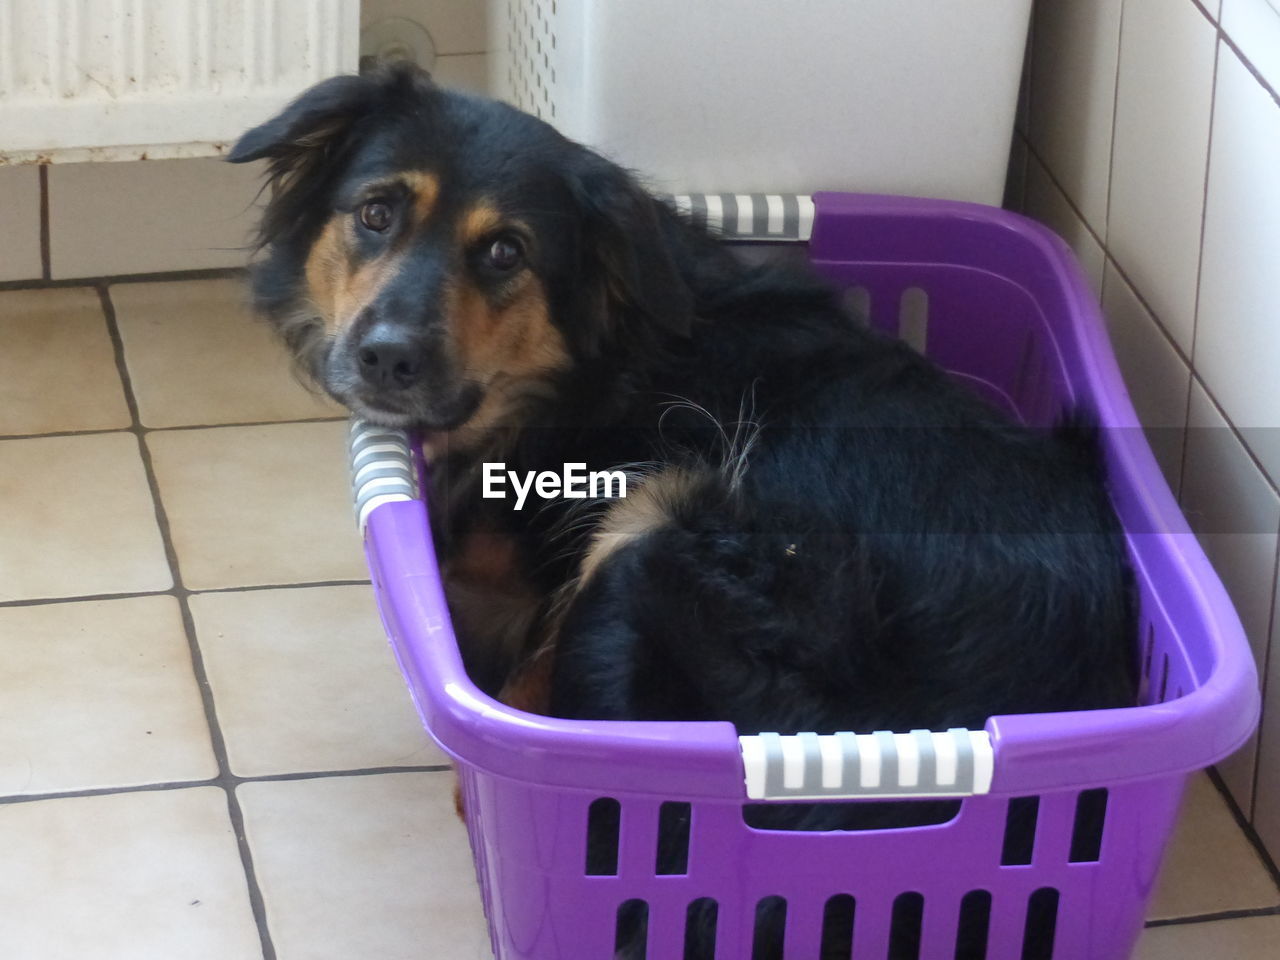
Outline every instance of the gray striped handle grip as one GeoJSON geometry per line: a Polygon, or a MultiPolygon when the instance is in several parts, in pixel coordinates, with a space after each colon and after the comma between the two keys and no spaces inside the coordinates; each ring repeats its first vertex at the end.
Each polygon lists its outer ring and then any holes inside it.
{"type": "Polygon", "coordinates": [[[815,209],[811,196],[791,194],[721,194],[659,195],[661,199],[696,223],[727,240],[743,240],[809,242],[812,233],[815,209]]]}
{"type": "Polygon", "coordinates": [[[957,728],[942,732],[919,730],[904,734],[881,731],[869,734],[839,733],[830,735],[765,733],[739,737],[744,766],[747,798],[755,800],[958,797],[989,793],[994,769],[994,752],[988,732],[957,728]]]}
{"type": "Polygon", "coordinates": [[[354,417],[350,424],[349,441],[351,482],[357,525],[363,534],[370,514],[377,506],[388,502],[412,500],[417,496],[418,489],[410,443],[406,434],[401,430],[373,425],[354,417]]]}

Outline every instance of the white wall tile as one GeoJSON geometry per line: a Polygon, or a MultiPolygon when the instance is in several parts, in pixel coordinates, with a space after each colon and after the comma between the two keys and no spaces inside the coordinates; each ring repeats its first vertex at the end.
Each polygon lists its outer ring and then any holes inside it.
{"type": "Polygon", "coordinates": [[[1105,271],[1103,306],[1113,347],[1132,401],[1146,432],[1154,454],[1171,488],[1176,492],[1179,488],[1190,383],[1190,369],[1161,330],[1157,322],[1113,264],[1108,263],[1105,271]]]}
{"type": "Polygon", "coordinates": [[[1277,624],[1280,620],[1280,582],[1278,585],[1273,623],[1272,649],[1266,682],[1257,776],[1257,802],[1254,814],[1254,823],[1264,843],[1273,854],[1280,852],[1280,647],[1275,646],[1275,635],[1278,631],[1277,624]]]}
{"type": "MultiPolygon", "coordinates": [[[[1198,383],[1193,382],[1182,489],[1182,506],[1207,555],[1221,579],[1241,619],[1261,673],[1265,660],[1276,573],[1277,532],[1280,528],[1280,499],[1198,383]]],[[[1256,736],[1239,752],[1218,767],[1241,808],[1249,815],[1257,740],[1256,736]]]]}
{"type": "Polygon", "coordinates": [[[1217,30],[1190,2],[1171,3],[1167,0],[1126,0],[1121,38],[1107,241],[1110,251],[1186,355],[1192,350],[1217,30]]]}
{"type": "Polygon", "coordinates": [[[1229,49],[1223,48],[1219,63],[1205,228],[1203,265],[1194,365],[1233,423],[1241,430],[1272,478],[1280,479],[1280,282],[1280,108],[1229,49]]]}
{"type": "Polygon", "coordinates": [[[0,166],[0,281],[35,279],[41,278],[39,195],[38,171],[35,166],[0,166]]]}
{"type": "Polygon", "coordinates": [[[49,168],[51,269],[55,279],[241,266],[247,262],[250,234],[256,219],[255,201],[260,185],[260,164],[232,165],[216,159],[196,159],[54,165],[49,168]]]}
{"type": "Polygon", "coordinates": [[[415,22],[426,28],[439,55],[461,54],[483,52],[488,49],[488,0],[361,0],[361,22],[363,27],[391,17],[404,18],[415,22]]]}
{"type": "Polygon", "coordinates": [[[1184,478],[1181,502],[1185,513],[1232,598],[1246,630],[1260,667],[1264,656],[1272,604],[1277,534],[1280,530],[1280,498],[1219,413],[1199,383],[1192,382],[1184,478]]]}
{"type": "Polygon", "coordinates": [[[1075,252],[1085,270],[1095,295],[1101,295],[1105,257],[1102,247],[1073,208],[1067,198],[1050,177],[1044,166],[1032,156],[1028,166],[1024,210],[1027,215],[1042,222],[1064,238],[1075,252]]]}
{"type": "Polygon", "coordinates": [[[1059,0],[1036,4],[1032,61],[1030,141],[1098,234],[1104,235],[1105,227],[1115,83],[1119,43],[1121,0],[1059,0]]]}
{"type": "Polygon", "coordinates": [[[1223,0],[1221,23],[1224,31],[1240,49],[1244,56],[1261,74],[1274,90],[1280,91],[1280,0],[1223,0]]]}

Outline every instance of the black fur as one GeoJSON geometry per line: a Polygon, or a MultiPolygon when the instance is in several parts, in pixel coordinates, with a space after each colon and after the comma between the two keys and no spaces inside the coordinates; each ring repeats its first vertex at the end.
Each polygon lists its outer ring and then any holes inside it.
{"type": "MultiPolygon", "coordinates": [[[[675,464],[698,478],[666,524],[615,552],[570,604],[555,642],[552,712],[573,718],[731,720],[742,732],[980,728],[992,714],[1118,707],[1134,700],[1132,577],[1087,416],[1071,412],[1055,432],[1017,427],[904,345],[864,328],[844,313],[832,291],[805,270],[782,264],[750,265],[645,193],[628,173],[505,105],[439,90],[404,68],[328,81],[235,146],[232,161],[270,157],[279,188],[262,223],[267,255],[253,277],[257,299],[323,386],[367,415],[432,430],[441,451],[434,472],[437,537],[444,561],[472,529],[497,530],[514,541],[521,575],[547,602],[533,622],[525,650],[535,644],[575,575],[608,502],[548,501],[515,513],[509,501],[480,500],[476,461],[503,459],[512,470],[558,470],[567,461],[593,468],[643,464],[640,476],[675,464]],[[533,226],[531,261],[572,357],[569,368],[527,388],[518,417],[503,422],[480,452],[449,447],[453,429],[430,400],[353,399],[334,370],[345,344],[325,341],[300,305],[301,266],[324,220],[340,207],[347,183],[382,168],[438,170],[450,206],[482,193],[533,226]]],[[[430,278],[457,267],[455,252],[426,238],[406,262],[405,322],[430,325],[440,288],[430,278]]],[[[831,829],[843,826],[841,806],[787,807],[778,826],[831,829]]],[[[518,662],[478,662],[467,665],[489,693],[497,693],[518,662]]]]}

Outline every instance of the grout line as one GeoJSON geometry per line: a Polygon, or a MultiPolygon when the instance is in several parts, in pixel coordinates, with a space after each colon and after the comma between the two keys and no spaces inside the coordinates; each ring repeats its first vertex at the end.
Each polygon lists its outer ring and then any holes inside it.
{"type": "MultiPolygon", "coordinates": [[[[1268,694],[1270,690],[1269,678],[1272,659],[1275,654],[1275,640],[1277,620],[1276,602],[1277,594],[1280,589],[1280,576],[1277,575],[1280,570],[1280,538],[1278,538],[1271,576],[1271,589],[1269,611],[1269,619],[1266,635],[1266,644],[1259,670],[1260,693],[1262,706],[1261,711],[1265,715],[1268,694]]],[[[1263,734],[1260,730],[1255,759],[1250,794],[1250,813],[1255,816],[1258,809],[1258,797],[1262,763],[1262,744],[1263,734]]],[[[1280,874],[1276,874],[1277,883],[1280,884],[1280,874]]]]}
{"type": "MultiPolygon", "coordinates": [[[[1221,44],[1215,43],[1214,61],[1211,78],[1209,126],[1205,157],[1206,163],[1201,211],[1201,219],[1196,276],[1196,291],[1193,312],[1191,355],[1187,360],[1194,380],[1195,371],[1194,358],[1198,341],[1207,214],[1209,196],[1213,140],[1217,100],[1217,83],[1220,60],[1221,44]]],[[[1184,436],[1181,461],[1179,468],[1179,491],[1185,479],[1188,444],[1184,436]]],[[[1187,395],[1184,423],[1184,429],[1189,431],[1192,396],[1193,392],[1189,387],[1187,395]]]]}
{"type": "Polygon", "coordinates": [[[1280,483],[1271,477],[1269,472],[1243,436],[1239,429],[1231,419],[1197,371],[1192,366],[1191,373],[1193,384],[1198,384],[1211,402],[1215,411],[1227,424],[1233,436],[1240,445],[1271,491],[1280,497],[1280,483]]]}
{"type": "MultiPolygon", "coordinates": [[[[1116,53],[1117,57],[1113,87],[1112,115],[1107,163],[1107,185],[1102,226],[1104,237],[1098,238],[1104,254],[1104,275],[1105,273],[1105,259],[1109,258],[1108,244],[1113,191],[1116,148],[1116,132],[1118,127],[1119,101],[1124,52],[1124,25],[1126,5],[1121,1],[1117,26],[1116,43],[1116,53]]],[[[1051,177],[1063,195],[1067,197],[1067,192],[1051,177]]],[[[1088,226],[1087,218],[1076,211],[1084,223],[1088,226]]],[[[1049,169],[1048,164],[1044,164],[1045,168],[1049,169]]]]}
{"type": "Polygon", "coordinates": [[[189,595],[196,596],[210,594],[257,592],[275,590],[321,588],[321,587],[358,586],[370,585],[372,580],[366,579],[333,580],[278,584],[259,584],[244,586],[240,586],[205,588],[193,588],[188,591],[189,595]]]}
{"type": "Polygon", "coordinates": [[[1218,38],[1229,47],[1247,70],[1262,87],[1265,92],[1280,106],[1280,93],[1270,83],[1228,34],[1219,25],[1218,30],[1218,38]]]}
{"type": "MultiPolygon", "coordinates": [[[[141,429],[147,433],[159,433],[189,430],[205,430],[227,428],[339,422],[344,422],[350,419],[350,415],[327,416],[281,420],[238,421],[236,422],[183,424],[161,427],[149,427],[142,424],[141,429]]],[[[40,433],[0,435],[0,441],[60,438],[98,435],[125,432],[131,432],[131,425],[112,428],[100,428],[64,431],[53,431],[40,433]]]]}
{"type": "Polygon", "coordinates": [[[1145,928],[1154,928],[1189,925],[1210,922],[1259,917],[1267,917],[1280,915],[1280,907],[1259,908],[1223,911],[1215,913],[1146,921],[1145,928]]]}
{"type": "Polygon", "coordinates": [[[177,781],[114,787],[59,791],[41,793],[0,796],[0,805],[14,805],[32,802],[73,798],[86,798],[150,792],[163,792],[191,788],[215,786],[217,781],[210,779],[177,781]]]}
{"type": "Polygon", "coordinates": [[[1254,849],[1275,886],[1280,890],[1280,869],[1253,826],[1245,816],[1216,768],[1211,767],[1207,771],[1209,778],[1225,801],[1229,811],[1235,820],[1237,825],[1254,849]]]}
{"type": "Polygon", "coordinates": [[[39,215],[39,237],[42,281],[47,281],[51,280],[51,252],[49,208],[48,165],[43,163],[38,165],[39,215]]]}
{"type": "Polygon", "coordinates": [[[334,779],[409,773],[448,773],[454,768],[448,764],[421,764],[404,766],[391,766],[324,771],[305,771],[249,776],[229,775],[197,780],[167,781],[146,784],[0,796],[0,805],[12,805],[50,800],[121,795],[150,792],[162,792],[201,787],[217,787],[230,791],[243,784],[305,781],[319,779],[334,779]]]}
{"type": "Polygon", "coordinates": [[[246,783],[292,782],[328,778],[348,778],[394,774],[399,773],[447,773],[454,769],[451,764],[421,764],[417,765],[362,768],[335,771],[309,771],[239,777],[234,778],[236,786],[246,783]]]}
{"type": "Polygon", "coordinates": [[[246,880],[251,909],[257,926],[264,960],[278,960],[267,923],[265,903],[247,838],[243,814],[232,781],[225,739],[219,725],[211,687],[198,642],[189,601],[189,592],[184,588],[172,533],[160,493],[159,482],[139,417],[136,395],[131,381],[118,322],[107,284],[103,283],[98,288],[132,423],[131,432],[135,434],[154,507],[156,519],[174,584],[173,594],[177,598],[190,653],[193,672],[196,679],[219,772],[214,782],[223,788],[246,880]]]}
{"type": "Polygon", "coordinates": [[[105,276],[53,279],[49,278],[6,281],[0,282],[0,291],[35,289],[55,289],[80,286],[95,287],[127,283],[160,282],[241,277],[247,276],[246,268],[213,268],[178,271],[131,274],[116,276],[105,276]]]}
{"type": "Polygon", "coordinates": [[[1226,31],[1219,20],[1202,4],[1201,0],[1190,0],[1197,9],[1215,29],[1219,47],[1223,44],[1229,47],[1245,67],[1276,103],[1280,106],[1280,93],[1244,53],[1234,40],[1226,31]]]}
{"type": "Polygon", "coordinates": [[[0,442],[14,440],[44,439],[100,435],[113,433],[128,432],[128,426],[121,427],[64,431],[53,431],[41,433],[23,434],[12,434],[0,435],[0,442]]]}
{"type": "Polygon", "coordinates": [[[0,601],[0,609],[20,607],[33,607],[66,603],[132,599],[145,597],[166,596],[175,596],[174,590],[139,591],[62,597],[47,597],[0,601]]]}
{"type": "Polygon", "coordinates": [[[371,579],[360,579],[334,580],[270,584],[255,584],[204,588],[133,591],[88,595],[77,595],[6,600],[0,601],[0,609],[20,607],[33,607],[69,603],[132,599],[147,597],[168,596],[179,598],[179,594],[194,595],[301,589],[347,586],[365,586],[371,584],[371,579]]]}
{"type": "Polygon", "coordinates": [[[321,423],[345,422],[352,418],[348,415],[325,416],[284,420],[269,420],[203,424],[186,424],[163,427],[142,427],[146,433],[159,433],[183,431],[210,430],[226,428],[268,426],[321,423]]]}
{"type": "Polygon", "coordinates": [[[1028,137],[1027,144],[1029,157],[1033,159],[1043,170],[1051,183],[1063,197],[1070,209],[1093,239],[1110,259],[1110,255],[1105,242],[1089,222],[1067,190],[1062,185],[1049,165],[1040,154],[1028,137]]]}
{"type": "Polygon", "coordinates": [[[1217,21],[1213,14],[1206,8],[1200,0],[1189,0],[1205,18],[1216,29],[1218,25],[1217,21]]]}

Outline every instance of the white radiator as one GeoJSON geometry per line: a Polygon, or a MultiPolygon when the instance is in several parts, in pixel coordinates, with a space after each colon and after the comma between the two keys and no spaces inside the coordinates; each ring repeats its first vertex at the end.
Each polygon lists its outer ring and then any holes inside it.
{"type": "Polygon", "coordinates": [[[0,0],[0,163],[206,156],[219,154],[250,125],[261,122],[307,86],[329,75],[356,70],[359,44],[359,0],[0,0]]]}

